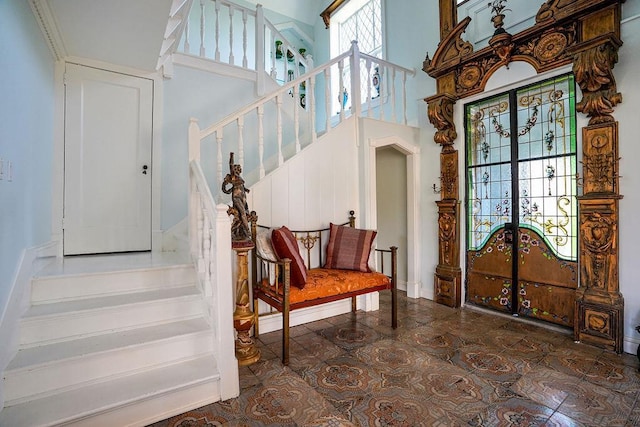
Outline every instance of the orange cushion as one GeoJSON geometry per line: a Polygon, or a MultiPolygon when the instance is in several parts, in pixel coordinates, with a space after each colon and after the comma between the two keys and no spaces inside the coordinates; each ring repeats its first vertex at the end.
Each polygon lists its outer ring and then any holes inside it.
{"type": "MultiPolygon", "coordinates": [[[[290,303],[292,304],[346,293],[365,289],[382,285],[390,285],[390,278],[382,273],[374,272],[365,273],[360,271],[317,268],[307,270],[307,281],[304,288],[290,287],[290,303]]],[[[279,294],[282,294],[282,288],[280,285],[279,294]]]]}

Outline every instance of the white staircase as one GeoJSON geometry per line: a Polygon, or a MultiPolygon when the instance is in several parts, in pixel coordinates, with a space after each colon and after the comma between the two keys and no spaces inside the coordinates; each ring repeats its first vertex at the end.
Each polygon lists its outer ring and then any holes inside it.
{"type": "Polygon", "coordinates": [[[174,255],[129,254],[58,259],[32,280],[31,306],[20,322],[20,349],[4,372],[5,407],[0,413],[0,427],[67,425],[110,426],[142,426],[221,399],[220,374],[215,349],[215,331],[209,324],[202,294],[198,287],[195,268],[186,258],[174,255]]]}

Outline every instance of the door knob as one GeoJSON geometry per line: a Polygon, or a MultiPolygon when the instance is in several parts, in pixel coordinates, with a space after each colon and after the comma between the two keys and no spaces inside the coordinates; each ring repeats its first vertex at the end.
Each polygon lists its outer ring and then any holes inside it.
{"type": "Polygon", "coordinates": [[[148,167],[147,165],[143,165],[142,169],[143,169],[142,173],[145,174],[147,174],[148,167]]]}

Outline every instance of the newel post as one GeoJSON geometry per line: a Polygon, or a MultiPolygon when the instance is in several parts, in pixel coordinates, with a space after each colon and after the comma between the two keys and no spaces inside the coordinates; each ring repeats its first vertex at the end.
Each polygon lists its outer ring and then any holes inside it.
{"type": "Polygon", "coordinates": [[[351,80],[351,94],[352,98],[351,105],[352,115],[359,118],[361,114],[361,99],[360,76],[360,54],[357,41],[355,39],[352,43],[352,54],[350,58],[351,80]]]}
{"type": "Polygon", "coordinates": [[[200,162],[200,130],[197,119],[191,117],[188,132],[188,136],[189,158],[189,163],[194,160],[200,162]]]}

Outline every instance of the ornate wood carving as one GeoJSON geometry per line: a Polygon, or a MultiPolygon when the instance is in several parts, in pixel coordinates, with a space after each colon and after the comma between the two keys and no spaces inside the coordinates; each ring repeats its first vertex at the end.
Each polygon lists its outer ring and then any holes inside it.
{"type": "Polygon", "coordinates": [[[459,228],[458,219],[458,204],[457,200],[443,200],[437,202],[439,211],[438,227],[439,231],[439,263],[436,269],[436,276],[434,280],[435,292],[436,301],[443,304],[453,307],[459,307],[461,302],[461,270],[459,266],[460,260],[459,228]]]}
{"type": "Polygon", "coordinates": [[[579,235],[580,239],[581,267],[580,286],[576,294],[574,335],[576,339],[608,348],[620,353],[623,345],[622,323],[624,316],[624,307],[623,298],[619,291],[618,264],[618,202],[623,197],[618,194],[618,131],[616,122],[607,122],[602,124],[588,126],[583,129],[583,196],[579,197],[580,211],[579,235]]]}
{"type": "Polygon", "coordinates": [[[447,36],[452,30],[454,26],[457,22],[457,5],[449,0],[439,0],[440,14],[440,40],[444,40],[447,36]]]}
{"type": "Polygon", "coordinates": [[[617,89],[613,71],[620,45],[620,7],[624,0],[547,0],[540,7],[533,26],[512,36],[494,35],[492,44],[475,52],[472,45],[461,37],[472,19],[466,17],[449,31],[454,1],[440,0],[441,40],[431,60],[427,53],[422,69],[437,81],[437,94],[427,98],[429,119],[436,129],[434,140],[442,146],[441,163],[442,199],[439,203],[439,260],[434,280],[436,301],[456,307],[460,300],[459,235],[452,239],[451,226],[460,222],[458,209],[458,171],[450,166],[448,154],[458,154],[453,145],[457,137],[452,107],[457,100],[482,92],[491,75],[502,66],[514,61],[526,61],[540,73],[572,63],[575,76],[584,96],[575,108],[590,118],[589,125],[583,129],[583,195],[580,199],[580,221],[579,242],[582,256],[580,286],[576,291],[574,333],[576,339],[622,352],[623,297],[619,292],[617,240],[618,226],[618,141],[617,125],[612,115],[614,107],[623,100],[617,89]],[[452,251],[452,240],[458,249],[452,251]]]}
{"type": "Polygon", "coordinates": [[[453,109],[455,102],[455,98],[446,94],[433,96],[427,99],[428,107],[428,116],[429,120],[437,130],[434,139],[438,144],[442,145],[444,151],[452,151],[453,141],[457,138],[457,134],[453,120],[453,109]]]}
{"type": "Polygon", "coordinates": [[[577,82],[583,93],[583,99],[576,105],[576,109],[590,117],[589,125],[614,121],[612,115],[614,107],[622,101],[622,95],[617,91],[615,79],[613,75],[613,68],[618,59],[617,52],[622,43],[614,34],[608,34],[570,50],[574,55],[573,70],[577,82]]]}
{"type": "Polygon", "coordinates": [[[593,193],[602,193],[617,194],[619,177],[617,172],[618,164],[617,144],[618,138],[617,123],[613,123],[596,126],[591,126],[583,128],[583,162],[583,194],[587,195],[593,193]]]}

